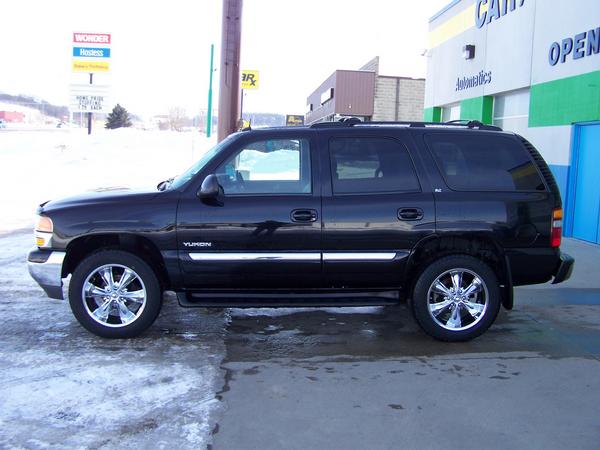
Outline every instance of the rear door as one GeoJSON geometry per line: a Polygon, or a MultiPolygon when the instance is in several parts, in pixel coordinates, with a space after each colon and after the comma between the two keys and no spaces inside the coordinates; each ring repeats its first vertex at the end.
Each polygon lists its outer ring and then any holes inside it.
{"type": "Polygon", "coordinates": [[[435,215],[433,194],[426,186],[426,177],[416,175],[423,170],[419,162],[409,150],[412,141],[392,132],[387,135],[369,130],[353,129],[333,132],[322,139],[323,155],[322,161],[323,197],[323,263],[325,280],[332,287],[396,287],[400,285],[406,262],[411,250],[419,240],[435,232],[435,215]]]}
{"type": "Polygon", "coordinates": [[[180,262],[185,285],[190,288],[300,288],[317,286],[321,279],[321,206],[318,161],[315,155],[316,150],[311,130],[301,130],[296,133],[253,133],[235,142],[233,148],[199,175],[196,188],[181,198],[178,213],[178,238],[180,262]],[[195,191],[209,173],[215,173],[224,191],[221,204],[206,204],[197,197],[195,191]]]}

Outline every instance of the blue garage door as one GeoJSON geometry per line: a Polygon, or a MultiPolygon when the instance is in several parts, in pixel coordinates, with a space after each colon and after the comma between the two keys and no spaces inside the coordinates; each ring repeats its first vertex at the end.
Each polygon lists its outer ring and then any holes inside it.
{"type": "Polygon", "coordinates": [[[576,179],[574,184],[575,188],[573,222],[573,237],[600,244],[600,124],[595,125],[584,125],[578,126],[577,141],[578,151],[574,152],[577,157],[577,164],[575,172],[576,179]]]}

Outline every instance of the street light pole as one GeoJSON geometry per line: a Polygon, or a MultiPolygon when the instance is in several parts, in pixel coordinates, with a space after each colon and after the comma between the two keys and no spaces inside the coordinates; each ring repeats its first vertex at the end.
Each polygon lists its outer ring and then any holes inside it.
{"type": "Polygon", "coordinates": [[[212,92],[214,65],[214,44],[211,44],[210,51],[210,71],[209,80],[208,103],[208,107],[206,127],[206,136],[210,138],[212,131],[212,100],[213,90],[212,92]]]}

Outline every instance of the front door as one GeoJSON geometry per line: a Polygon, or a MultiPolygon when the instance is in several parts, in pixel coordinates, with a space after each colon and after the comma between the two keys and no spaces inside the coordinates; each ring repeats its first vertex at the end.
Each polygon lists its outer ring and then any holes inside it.
{"type": "Polygon", "coordinates": [[[207,204],[192,194],[181,198],[178,213],[178,240],[180,260],[185,285],[190,288],[304,288],[317,286],[321,279],[321,205],[315,151],[310,132],[302,132],[298,136],[265,134],[264,138],[243,138],[234,144],[234,149],[226,152],[214,170],[223,189],[223,195],[219,204],[207,204]]]}
{"type": "Polygon", "coordinates": [[[595,243],[600,243],[600,184],[598,180],[598,169],[600,165],[600,124],[578,126],[578,157],[576,162],[573,222],[573,237],[595,243]]]}
{"type": "Polygon", "coordinates": [[[323,258],[325,280],[334,287],[395,287],[399,286],[410,251],[420,239],[435,232],[434,198],[431,192],[424,193],[415,169],[415,165],[405,142],[395,137],[383,137],[366,132],[362,135],[340,132],[321,144],[328,149],[327,159],[322,162],[330,169],[323,171],[323,258]]]}

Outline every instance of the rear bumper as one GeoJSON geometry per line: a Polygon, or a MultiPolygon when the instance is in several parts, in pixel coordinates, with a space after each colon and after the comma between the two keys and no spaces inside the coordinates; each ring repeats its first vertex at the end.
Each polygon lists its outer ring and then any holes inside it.
{"type": "Polygon", "coordinates": [[[62,267],[66,252],[46,250],[41,250],[36,247],[28,254],[28,266],[29,272],[32,277],[42,288],[50,298],[63,299],[62,286],[62,267]]]}
{"type": "Polygon", "coordinates": [[[554,274],[554,278],[551,284],[556,284],[560,283],[569,279],[572,273],[574,266],[574,258],[567,254],[561,252],[560,257],[560,261],[558,265],[554,274]]]}

